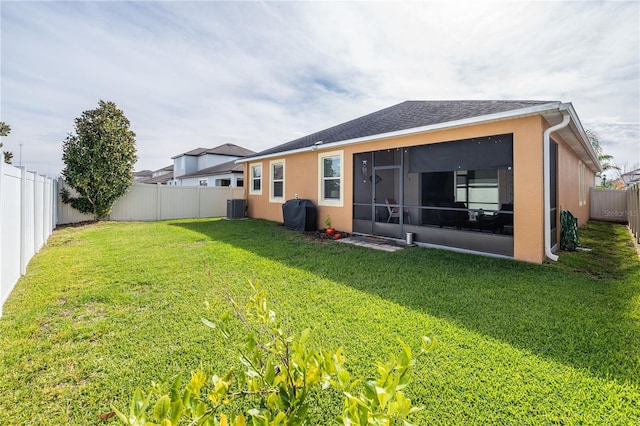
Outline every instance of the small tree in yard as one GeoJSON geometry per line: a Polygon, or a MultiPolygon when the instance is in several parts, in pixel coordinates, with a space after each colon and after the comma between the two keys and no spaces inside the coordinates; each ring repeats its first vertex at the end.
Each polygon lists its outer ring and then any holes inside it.
{"type": "MultiPolygon", "coordinates": [[[[0,121],[0,137],[4,137],[8,135],[10,133],[11,129],[9,125],[4,122],[0,121]]],[[[12,153],[8,151],[4,151],[3,153],[4,157],[4,162],[8,164],[12,164],[13,153],[12,153]]],[[[0,142],[0,148],[2,148],[4,144],[0,142]]]]}
{"type": "Polygon", "coordinates": [[[612,163],[613,156],[609,154],[605,154],[600,136],[594,131],[590,129],[585,129],[585,132],[595,152],[604,171],[596,175],[602,179],[601,187],[608,188],[614,188],[613,180],[607,180],[606,172],[610,170],[620,171],[620,167],[612,163]]]}
{"type": "MultiPolygon", "coordinates": [[[[313,346],[309,328],[298,334],[288,333],[267,305],[266,292],[254,287],[255,292],[244,308],[225,292],[239,321],[244,327],[244,338],[237,348],[242,367],[229,370],[220,376],[199,369],[192,372],[189,382],[185,384],[178,377],[172,383],[154,384],[147,393],[138,387],[132,398],[128,415],[117,409],[102,418],[108,418],[116,414],[123,424],[134,426],[165,426],[191,425],[214,426],[300,426],[310,424],[308,413],[314,398],[321,398],[323,389],[333,387],[341,391],[344,397],[341,413],[335,412],[337,423],[352,426],[391,426],[395,425],[412,426],[408,419],[423,408],[415,405],[403,394],[411,379],[416,360],[434,346],[434,340],[423,336],[420,351],[413,356],[410,347],[400,341],[399,355],[390,354],[388,362],[377,362],[377,376],[366,380],[354,379],[344,366],[346,360],[341,350],[325,351],[313,346]]],[[[216,323],[203,319],[205,325],[219,330],[233,347],[231,316],[226,312],[216,323]]]]}
{"type": "Polygon", "coordinates": [[[63,202],[86,214],[93,214],[98,221],[110,213],[113,205],[131,186],[133,166],[136,161],[135,133],[129,129],[130,123],[122,111],[116,107],[115,103],[100,100],[98,108],[83,112],[81,117],[75,119],[75,134],[69,134],[64,142],[63,149],[63,160],[65,164],[62,174],[65,182],[78,193],[78,197],[72,197],[69,191],[64,188],[61,194],[63,202]]]}

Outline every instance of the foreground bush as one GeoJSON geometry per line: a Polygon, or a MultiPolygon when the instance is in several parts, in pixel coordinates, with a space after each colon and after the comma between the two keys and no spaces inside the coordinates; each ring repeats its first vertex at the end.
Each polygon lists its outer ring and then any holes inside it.
{"type": "MultiPolygon", "coordinates": [[[[190,381],[184,386],[179,377],[171,384],[153,385],[147,393],[137,389],[132,399],[128,416],[114,407],[115,413],[125,425],[178,425],[182,424],[205,425],[302,425],[306,423],[310,400],[311,390],[333,387],[344,393],[344,407],[336,420],[346,425],[410,425],[408,417],[423,408],[414,406],[402,391],[409,384],[416,359],[432,348],[435,342],[423,336],[421,349],[414,358],[409,346],[400,341],[401,350],[398,355],[391,354],[387,362],[377,362],[377,378],[354,380],[344,366],[345,358],[340,347],[337,351],[321,351],[309,343],[310,330],[306,329],[299,335],[289,335],[277,320],[274,312],[268,309],[265,291],[254,288],[255,292],[243,309],[227,294],[236,316],[246,331],[245,341],[236,348],[242,365],[242,370],[231,369],[221,376],[208,373],[201,369],[192,372],[190,381]],[[153,423],[147,421],[148,409],[153,402],[153,423]],[[252,408],[243,410],[239,406],[252,408]]],[[[227,313],[216,323],[203,319],[206,325],[219,331],[231,343],[231,316],[227,313]]]]}

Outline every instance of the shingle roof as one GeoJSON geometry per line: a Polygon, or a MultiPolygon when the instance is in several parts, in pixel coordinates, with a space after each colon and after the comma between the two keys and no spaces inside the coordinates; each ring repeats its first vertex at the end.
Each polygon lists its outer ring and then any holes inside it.
{"type": "Polygon", "coordinates": [[[196,149],[180,154],[171,158],[176,158],[184,155],[193,156],[198,156],[204,153],[209,149],[206,148],[196,148],[196,149]]]}
{"type": "Polygon", "coordinates": [[[212,154],[242,157],[252,155],[256,152],[239,146],[234,144],[227,143],[210,149],[206,151],[206,154],[212,154]]]}
{"type": "Polygon", "coordinates": [[[326,129],[260,152],[254,156],[260,156],[310,147],[320,140],[325,144],[415,128],[510,111],[552,103],[556,101],[515,100],[511,101],[472,101],[406,101],[326,129]]]}
{"type": "Polygon", "coordinates": [[[145,179],[139,182],[139,183],[150,184],[166,184],[169,180],[173,179],[173,171],[170,172],[156,177],[145,179]]]}
{"type": "Polygon", "coordinates": [[[177,158],[181,156],[198,156],[208,154],[222,155],[229,156],[243,157],[255,154],[255,151],[250,150],[239,146],[234,144],[227,143],[210,149],[206,148],[198,148],[178,155],[171,158],[173,159],[177,158]]]}
{"type": "Polygon", "coordinates": [[[180,176],[180,179],[191,177],[204,176],[233,173],[241,173],[245,170],[243,164],[236,164],[234,160],[227,162],[223,163],[187,174],[180,176]]]}
{"type": "Polygon", "coordinates": [[[146,178],[152,176],[152,173],[154,173],[150,170],[145,170],[147,169],[140,171],[134,171],[132,174],[132,175],[137,178],[146,178]]]}

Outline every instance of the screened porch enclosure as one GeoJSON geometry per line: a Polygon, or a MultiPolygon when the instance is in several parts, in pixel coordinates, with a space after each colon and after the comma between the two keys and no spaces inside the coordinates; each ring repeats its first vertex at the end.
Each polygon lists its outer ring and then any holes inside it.
{"type": "Polygon", "coordinates": [[[418,242],[509,256],[513,256],[513,134],[445,142],[433,144],[358,153],[354,155],[353,197],[353,232],[397,238],[404,238],[407,232],[414,233],[414,241],[418,242]]]}

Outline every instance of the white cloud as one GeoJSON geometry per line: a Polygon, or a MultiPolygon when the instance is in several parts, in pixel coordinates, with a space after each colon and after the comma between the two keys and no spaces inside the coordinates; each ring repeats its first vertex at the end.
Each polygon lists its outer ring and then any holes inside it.
{"type": "Polygon", "coordinates": [[[158,168],[170,164],[170,157],[191,149],[232,142],[258,151],[407,99],[534,99],[572,101],[584,125],[600,132],[605,148],[617,158],[639,157],[640,71],[639,3],[634,2],[590,3],[563,2],[489,3],[480,2],[340,3],[149,2],[128,3],[94,2],[29,3],[3,2],[0,10],[2,22],[2,120],[12,125],[12,134],[4,140],[6,148],[18,153],[18,144],[24,141],[23,158],[29,167],[56,174],[61,168],[61,145],[76,116],[97,105],[99,99],[112,100],[124,111],[138,136],[139,168],[158,168]]]}

